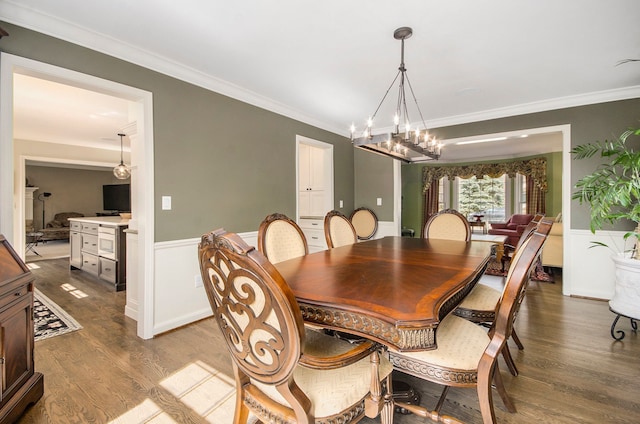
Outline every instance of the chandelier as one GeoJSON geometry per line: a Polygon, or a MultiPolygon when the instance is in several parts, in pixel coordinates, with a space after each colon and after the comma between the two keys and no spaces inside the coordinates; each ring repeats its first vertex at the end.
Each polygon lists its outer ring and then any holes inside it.
{"type": "Polygon", "coordinates": [[[411,37],[412,29],[408,27],[402,27],[394,30],[394,38],[401,41],[401,62],[396,76],[387,90],[374,113],[367,121],[366,127],[359,137],[355,137],[356,129],[352,123],[350,131],[351,137],[354,146],[398,159],[408,163],[436,160],[440,157],[442,145],[433,137],[429,134],[410,82],[404,62],[404,40],[411,37]],[[391,89],[399,79],[398,96],[392,131],[388,133],[374,135],[372,131],[375,118],[391,89]],[[412,128],[406,101],[405,81],[417,110],[422,127],[412,128]],[[401,132],[400,123],[404,125],[401,132]]]}

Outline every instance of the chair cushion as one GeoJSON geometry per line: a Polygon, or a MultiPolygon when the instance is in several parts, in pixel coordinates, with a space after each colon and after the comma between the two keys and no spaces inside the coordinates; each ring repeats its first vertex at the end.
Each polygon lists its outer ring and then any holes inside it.
{"type": "Polygon", "coordinates": [[[483,311],[494,311],[502,293],[495,289],[479,282],[463,300],[458,307],[468,309],[483,311]]]}
{"type": "Polygon", "coordinates": [[[436,335],[437,349],[433,350],[413,352],[392,352],[393,361],[395,365],[403,357],[416,362],[421,362],[427,365],[434,365],[440,368],[446,368],[464,371],[473,371],[477,369],[480,360],[490,341],[486,329],[465,319],[450,314],[445,317],[437,328],[436,335]]]}
{"type": "MultiPolygon", "coordinates": [[[[355,363],[344,367],[331,370],[317,370],[298,366],[294,372],[295,381],[310,399],[312,403],[312,409],[314,417],[326,417],[337,413],[355,404],[369,393],[371,377],[371,364],[368,356],[355,363]]],[[[305,331],[306,341],[304,347],[304,351],[315,356],[331,356],[346,352],[352,349],[353,345],[343,340],[315,331],[305,331]]],[[[257,387],[274,400],[280,403],[288,405],[284,398],[278,393],[275,387],[253,382],[257,387]]],[[[381,355],[379,374],[381,380],[391,373],[393,368],[388,359],[381,355]]]]}

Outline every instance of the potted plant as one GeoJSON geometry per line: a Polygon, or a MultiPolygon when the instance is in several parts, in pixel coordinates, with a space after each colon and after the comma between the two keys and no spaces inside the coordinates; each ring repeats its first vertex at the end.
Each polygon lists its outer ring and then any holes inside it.
{"type": "MultiPolygon", "coordinates": [[[[610,310],[617,314],[611,329],[612,336],[620,341],[624,336],[624,332],[618,331],[619,337],[614,336],[614,328],[620,316],[630,317],[633,329],[637,328],[634,319],[640,319],[640,170],[640,152],[636,152],[630,143],[639,141],[640,128],[631,128],[622,133],[617,139],[601,142],[591,142],[574,147],[571,151],[575,159],[589,158],[599,154],[604,161],[594,172],[581,178],[576,184],[572,198],[590,206],[590,228],[593,233],[601,229],[605,223],[613,224],[622,220],[628,220],[635,223],[635,230],[624,233],[624,240],[631,239],[635,242],[631,249],[615,254],[613,258],[616,268],[614,297],[609,301],[610,310]]],[[[607,246],[600,242],[593,242],[597,246],[607,246]]]]}

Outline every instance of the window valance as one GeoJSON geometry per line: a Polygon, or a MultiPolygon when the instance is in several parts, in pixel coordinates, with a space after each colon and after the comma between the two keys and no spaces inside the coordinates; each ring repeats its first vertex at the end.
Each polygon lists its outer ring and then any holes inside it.
{"type": "Polygon", "coordinates": [[[505,174],[512,178],[518,173],[532,178],[534,182],[543,192],[547,192],[546,165],[546,158],[534,158],[534,159],[497,163],[488,163],[460,166],[444,166],[440,167],[426,166],[423,169],[423,193],[427,191],[431,186],[432,182],[446,176],[450,179],[457,177],[465,179],[474,176],[479,179],[487,175],[493,179],[505,174]]]}

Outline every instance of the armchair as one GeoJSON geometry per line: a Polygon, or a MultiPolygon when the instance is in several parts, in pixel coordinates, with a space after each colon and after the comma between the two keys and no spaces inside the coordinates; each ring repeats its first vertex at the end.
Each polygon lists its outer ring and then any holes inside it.
{"type": "Polygon", "coordinates": [[[508,238],[505,243],[512,246],[516,246],[522,234],[529,223],[535,216],[531,214],[515,214],[510,217],[508,221],[504,223],[490,223],[491,227],[488,231],[489,234],[494,235],[506,235],[508,238]]]}

